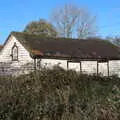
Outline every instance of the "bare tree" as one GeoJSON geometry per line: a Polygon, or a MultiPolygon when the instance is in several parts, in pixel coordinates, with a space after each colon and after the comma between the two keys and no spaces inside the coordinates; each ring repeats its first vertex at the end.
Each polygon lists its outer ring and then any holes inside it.
{"type": "Polygon", "coordinates": [[[59,34],[59,36],[64,37],[70,38],[71,37],[76,37],[80,38],[87,37],[90,35],[95,33],[95,28],[94,30],[95,26],[94,26],[95,21],[95,17],[92,17],[89,13],[88,11],[71,4],[65,4],[63,7],[55,9],[52,14],[52,21],[54,25],[54,27],[55,25],[59,34]]]}
{"type": "Polygon", "coordinates": [[[113,43],[118,46],[120,46],[120,37],[118,36],[117,36],[113,39],[113,43]]]}
{"type": "Polygon", "coordinates": [[[52,21],[53,23],[56,27],[58,31],[60,36],[65,37],[72,37],[75,27],[76,24],[78,20],[80,10],[79,12],[79,10],[76,6],[68,4],[67,4],[62,7],[54,10],[53,14],[52,15],[52,21]]]}
{"type": "Polygon", "coordinates": [[[77,37],[80,38],[84,38],[91,37],[95,36],[97,31],[96,22],[96,16],[92,16],[87,10],[83,9],[81,9],[80,12],[79,21],[78,19],[77,28],[77,37]]]}
{"type": "Polygon", "coordinates": [[[120,47],[120,36],[118,35],[116,36],[110,37],[108,36],[105,38],[114,44],[120,47]]]}

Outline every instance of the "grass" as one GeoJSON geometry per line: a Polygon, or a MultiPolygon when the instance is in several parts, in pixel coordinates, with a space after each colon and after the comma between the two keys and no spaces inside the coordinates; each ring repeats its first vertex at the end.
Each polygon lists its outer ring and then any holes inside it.
{"type": "Polygon", "coordinates": [[[49,70],[43,69],[42,71],[38,71],[30,74],[17,77],[0,77],[0,120],[120,120],[120,79],[115,76],[109,77],[104,77],[93,75],[94,76],[88,75],[79,74],[74,71],[66,71],[60,68],[54,68],[53,70],[49,70]]]}

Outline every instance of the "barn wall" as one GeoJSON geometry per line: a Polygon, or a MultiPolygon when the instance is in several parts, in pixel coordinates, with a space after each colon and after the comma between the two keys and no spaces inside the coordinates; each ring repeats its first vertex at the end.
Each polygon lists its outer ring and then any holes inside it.
{"type": "Polygon", "coordinates": [[[46,67],[47,68],[53,68],[55,66],[59,66],[65,69],[66,71],[67,69],[67,60],[63,60],[53,59],[41,59],[41,64],[42,68],[46,67]]]}
{"type": "Polygon", "coordinates": [[[120,78],[120,60],[112,60],[110,61],[109,62],[109,74],[112,75],[118,75],[120,78]]]}
{"type": "Polygon", "coordinates": [[[81,68],[80,67],[80,62],[77,63],[73,62],[69,62],[69,68],[67,69],[77,70],[75,71],[80,71],[80,68],[82,72],[82,73],[91,74],[95,74],[93,73],[97,74],[97,70],[99,75],[100,74],[104,76],[106,76],[110,75],[108,76],[117,75],[120,77],[120,60],[111,60],[108,62],[98,62],[98,71],[97,68],[97,61],[81,61],[81,68]]]}
{"type": "Polygon", "coordinates": [[[83,61],[79,62],[69,62],[68,67],[68,69],[71,69],[76,71],[80,71],[85,74],[97,74],[97,61],[83,61]]]}
{"type": "Polygon", "coordinates": [[[71,69],[76,71],[80,71],[85,74],[97,74],[97,61],[83,61],[79,62],[69,62],[68,67],[68,69],[71,69]]]}
{"type": "Polygon", "coordinates": [[[108,76],[108,62],[101,62],[103,63],[98,63],[98,73],[104,76],[108,76]]]}
{"type": "Polygon", "coordinates": [[[68,69],[78,71],[80,71],[80,63],[74,62],[69,62],[68,65],[68,69]]]}
{"type": "Polygon", "coordinates": [[[81,64],[82,72],[88,74],[97,74],[97,61],[81,61],[81,64]]]}

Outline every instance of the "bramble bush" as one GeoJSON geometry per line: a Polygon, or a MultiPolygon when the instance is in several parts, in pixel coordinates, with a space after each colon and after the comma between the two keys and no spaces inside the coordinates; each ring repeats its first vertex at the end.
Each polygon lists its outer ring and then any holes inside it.
{"type": "Polygon", "coordinates": [[[18,77],[0,77],[0,120],[120,120],[120,79],[115,76],[109,77],[105,77],[93,75],[86,75],[77,73],[74,71],[66,71],[61,68],[56,67],[52,70],[44,69],[40,71],[37,71],[28,75],[22,75],[18,77]]]}

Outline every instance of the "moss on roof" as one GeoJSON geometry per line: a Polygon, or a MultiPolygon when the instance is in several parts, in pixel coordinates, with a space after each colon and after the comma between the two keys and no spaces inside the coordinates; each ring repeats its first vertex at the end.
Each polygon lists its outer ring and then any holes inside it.
{"type": "Polygon", "coordinates": [[[90,38],[85,40],[81,39],[61,38],[56,38],[46,37],[43,35],[35,35],[19,32],[12,32],[11,34],[17,38],[24,46],[27,50],[35,56],[46,56],[65,57],[69,57],[67,58],[74,57],[84,59],[95,59],[99,58],[114,59],[120,59],[120,49],[116,46],[109,42],[104,40],[94,38],[90,38]],[[33,51],[38,51],[34,53],[33,51]]]}

